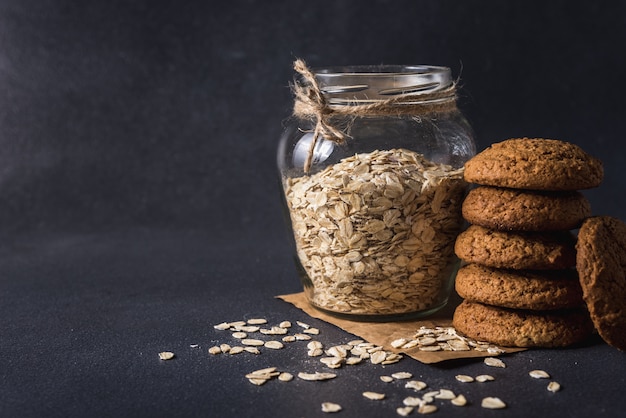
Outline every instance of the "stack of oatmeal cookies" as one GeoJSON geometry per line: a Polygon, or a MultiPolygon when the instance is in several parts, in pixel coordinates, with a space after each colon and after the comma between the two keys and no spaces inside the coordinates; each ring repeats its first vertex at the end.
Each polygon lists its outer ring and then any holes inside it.
{"type": "Polygon", "coordinates": [[[472,225],[457,238],[455,252],[464,263],[457,274],[456,290],[464,300],[456,309],[453,320],[455,328],[470,337],[504,346],[533,347],[559,347],[581,342],[593,332],[594,325],[584,301],[583,288],[576,269],[577,257],[575,231],[592,215],[590,204],[580,190],[597,187],[603,179],[603,164],[574,144],[556,140],[520,138],[507,140],[493,145],[477,155],[465,165],[464,180],[478,185],[468,193],[463,205],[463,216],[472,225]]]}

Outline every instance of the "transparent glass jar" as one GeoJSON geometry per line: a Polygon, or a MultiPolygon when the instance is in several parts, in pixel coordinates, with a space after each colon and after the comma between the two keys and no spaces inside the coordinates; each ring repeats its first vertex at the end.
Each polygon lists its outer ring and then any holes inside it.
{"type": "Polygon", "coordinates": [[[458,263],[453,250],[455,239],[463,224],[460,207],[468,186],[462,179],[462,165],[476,153],[471,127],[456,106],[456,92],[449,68],[430,66],[356,66],[352,67],[296,70],[300,73],[294,84],[296,99],[293,116],[286,120],[278,149],[278,165],[284,192],[284,201],[295,245],[296,263],[307,299],[316,308],[331,314],[356,320],[382,321],[414,318],[429,315],[446,305],[451,292],[458,263]]]}

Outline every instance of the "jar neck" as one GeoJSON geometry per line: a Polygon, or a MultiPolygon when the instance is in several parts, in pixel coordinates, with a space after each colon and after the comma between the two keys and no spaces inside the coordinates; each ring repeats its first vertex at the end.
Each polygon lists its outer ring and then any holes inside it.
{"type": "Polygon", "coordinates": [[[320,138],[338,143],[342,143],[350,136],[334,123],[333,117],[395,116],[404,115],[419,116],[456,110],[456,100],[455,85],[450,78],[450,69],[443,67],[421,66],[408,66],[344,67],[341,71],[330,69],[320,69],[312,72],[302,60],[295,60],[294,69],[300,74],[300,78],[293,87],[295,97],[293,113],[296,117],[316,121],[311,148],[304,166],[305,174],[309,171],[316,142],[320,138]]]}
{"type": "MultiPolygon", "coordinates": [[[[411,66],[377,65],[379,66],[356,66],[319,68],[312,71],[320,91],[329,106],[354,106],[365,105],[382,102],[388,102],[398,105],[435,103],[455,100],[456,89],[452,79],[450,69],[446,67],[421,65],[411,66]]],[[[310,81],[303,79],[304,84],[310,81]]]]}
{"type": "Polygon", "coordinates": [[[297,60],[294,64],[294,68],[300,75],[293,87],[295,96],[294,107],[294,115],[301,118],[314,118],[319,121],[332,115],[338,116],[399,115],[403,114],[414,115],[425,115],[430,113],[447,112],[456,110],[456,85],[452,80],[449,68],[433,66],[360,66],[323,68],[311,71],[302,60],[297,60]]]}

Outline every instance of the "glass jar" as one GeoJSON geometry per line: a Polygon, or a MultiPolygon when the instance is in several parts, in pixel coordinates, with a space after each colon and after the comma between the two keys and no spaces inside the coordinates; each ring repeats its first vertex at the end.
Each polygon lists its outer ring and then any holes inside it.
{"type": "Polygon", "coordinates": [[[294,81],[295,104],[293,116],[286,120],[278,149],[278,164],[296,255],[295,260],[307,299],[315,308],[334,315],[356,320],[382,321],[415,318],[432,314],[447,304],[459,263],[454,254],[454,242],[463,224],[461,206],[467,187],[462,174],[464,163],[476,153],[471,127],[456,106],[456,89],[449,68],[432,66],[358,66],[309,70],[304,63],[296,61],[295,69],[300,74],[294,81]]]}

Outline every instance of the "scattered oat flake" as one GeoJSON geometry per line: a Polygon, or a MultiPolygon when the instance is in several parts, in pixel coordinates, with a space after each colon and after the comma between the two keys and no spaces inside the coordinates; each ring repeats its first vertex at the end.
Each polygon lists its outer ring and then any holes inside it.
{"type": "Polygon", "coordinates": [[[289,335],[282,338],[282,341],[285,342],[295,342],[297,337],[289,335]]]}
{"type": "Polygon", "coordinates": [[[405,343],[405,344],[401,346],[401,348],[406,349],[412,348],[418,346],[419,342],[416,340],[412,340],[405,343]]]}
{"type": "Polygon", "coordinates": [[[529,374],[530,376],[537,379],[546,379],[550,378],[550,375],[546,372],[542,370],[533,370],[529,372],[529,374]]]}
{"type": "Polygon", "coordinates": [[[505,351],[499,347],[491,346],[487,348],[487,352],[490,354],[501,354],[505,353],[505,351]]]}
{"type": "Polygon", "coordinates": [[[257,355],[261,354],[261,352],[255,347],[250,346],[246,346],[245,348],[244,346],[244,351],[245,351],[249,353],[257,355]]]}
{"type": "Polygon", "coordinates": [[[253,333],[259,331],[261,327],[257,326],[239,326],[234,328],[236,329],[234,330],[248,333],[253,333]]]}
{"type": "Polygon", "coordinates": [[[283,382],[287,382],[293,380],[294,376],[291,373],[287,372],[281,372],[278,376],[278,380],[283,382]]]}
{"type": "Polygon", "coordinates": [[[429,352],[440,351],[442,350],[442,347],[438,345],[435,345],[431,346],[420,346],[419,349],[421,351],[425,351],[429,352]]]}
{"type": "Polygon", "coordinates": [[[484,364],[485,364],[492,367],[506,368],[506,367],[505,363],[501,360],[497,358],[493,357],[486,357],[484,360],[484,364]]]}
{"type": "Polygon", "coordinates": [[[332,413],[341,411],[342,409],[341,405],[335,403],[329,402],[323,402],[321,406],[322,412],[328,413],[332,413]]]}
{"type": "Polygon", "coordinates": [[[370,360],[372,364],[379,364],[383,362],[384,362],[387,357],[386,353],[383,351],[377,351],[373,353],[372,353],[370,357],[370,360]]]}
{"type": "Polygon", "coordinates": [[[450,346],[453,351],[469,351],[470,349],[469,345],[466,342],[458,340],[452,340],[448,341],[448,343],[449,347],[450,346]]]}
{"type": "Polygon", "coordinates": [[[282,328],[277,326],[275,326],[268,329],[260,329],[260,332],[265,335],[283,335],[287,334],[288,330],[286,328],[282,328]]]}
{"type": "Polygon", "coordinates": [[[467,401],[464,395],[461,394],[451,400],[451,403],[456,406],[465,406],[467,403],[467,401]]]}
{"type": "Polygon", "coordinates": [[[264,347],[272,349],[280,349],[284,348],[284,344],[278,341],[271,340],[264,343],[264,347]]]}
{"type": "Polygon", "coordinates": [[[423,404],[418,408],[417,412],[420,414],[428,414],[436,412],[438,409],[435,405],[427,404],[423,404]]]}
{"type": "Polygon", "coordinates": [[[306,329],[310,328],[310,325],[309,325],[305,323],[300,321],[296,321],[297,325],[298,325],[303,328],[306,329]]]}
{"type": "Polygon", "coordinates": [[[561,386],[558,382],[554,381],[552,381],[548,384],[547,389],[547,390],[554,393],[560,390],[561,386]]]}
{"type": "Polygon", "coordinates": [[[352,356],[345,359],[345,363],[348,365],[355,365],[360,363],[361,361],[362,363],[363,358],[359,357],[352,356]]]}
{"type": "Polygon", "coordinates": [[[320,359],[320,361],[328,367],[333,368],[340,368],[344,361],[344,359],[340,357],[325,357],[320,359]]]}
{"type": "Polygon", "coordinates": [[[365,398],[372,400],[382,400],[385,398],[385,394],[381,393],[374,392],[370,391],[367,391],[362,394],[365,398]]]}
{"type": "Polygon", "coordinates": [[[310,350],[317,349],[321,349],[323,348],[323,344],[321,342],[317,341],[309,341],[311,342],[307,343],[307,348],[310,350]]]}
{"type": "Polygon", "coordinates": [[[501,409],[506,408],[506,404],[500,399],[496,397],[487,397],[482,400],[481,405],[483,408],[492,409],[501,409]]]}
{"type": "Polygon", "coordinates": [[[300,372],[299,374],[298,372],[298,377],[303,380],[312,381],[318,381],[332,379],[336,377],[337,375],[333,373],[325,373],[321,372],[309,373],[300,372]]]}
{"type": "Polygon", "coordinates": [[[480,375],[475,377],[476,381],[482,383],[495,380],[495,379],[493,376],[489,375],[480,375]]]}
{"type": "Polygon", "coordinates": [[[262,373],[259,371],[255,372],[253,372],[246,375],[245,377],[253,384],[258,385],[260,386],[274,377],[279,375],[279,372],[274,371],[270,372],[262,373]]]}
{"type": "Polygon", "coordinates": [[[423,399],[426,400],[428,399],[428,402],[432,402],[434,400],[435,396],[439,394],[440,392],[439,390],[436,390],[425,393],[423,396],[423,399]]]}
{"type": "Polygon", "coordinates": [[[382,376],[380,376],[380,380],[386,383],[392,382],[394,380],[393,377],[384,375],[382,376]]]}
{"type": "Polygon", "coordinates": [[[400,338],[395,340],[394,340],[389,344],[394,348],[399,348],[405,345],[408,341],[408,340],[404,338],[400,338]]]}
{"type": "Polygon", "coordinates": [[[410,379],[413,375],[411,373],[407,372],[397,372],[390,375],[394,378],[400,380],[406,379],[410,379]]]}
{"type": "Polygon", "coordinates": [[[401,416],[405,417],[411,414],[412,413],[414,408],[411,406],[407,406],[403,407],[399,407],[396,409],[396,413],[401,416]]]}
{"type": "Polygon", "coordinates": [[[218,346],[213,346],[208,349],[209,354],[210,354],[216,355],[222,353],[222,351],[220,347],[218,346]]]}
{"type": "Polygon", "coordinates": [[[238,354],[243,352],[244,351],[245,351],[244,347],[238,346],[234,346],[236,347],[231,347],[228,353],[232,355],[238,354]]]}
{"type": "Polygon", "coordinates": [[[403,404],[406,406],[414,407],[422,405],[423,403],[422,399],[415,397],[410,396],[405,398],[404,397],[403,404]]]}
{"type": "Polygon", "coordinates": [[[268,379],[258,378],[249,378],[248,381],[253,384],[259,386],[260,386],[267,382],[268,379]]]}
{"type": "Polygon", "coordinates": [[[256,375],[267,375],[276,372],[277,368],[278,367],[266,367],[268,368],[259,369],[252,372],[251,373],[251,374],[256,375]]]}
{"type": "Polygon", "coordinates": [[[160,360],[169,360],[175,357],[175,355],[173,352],[169,352],[165,351],[167,352],[160,352],[158,355],[160,360]]]}
{"type": "Polygon", "coordinates": [[[302,341],[311,340],[311,336],[306,334],[300,333],[294,335],[296,339],[297,340],[302,341]]]}
{"type": "Polygon", "coordinates": [[[460,382],[467,383],[473,382],[475,380],[472,376],[460,374],[455,376],[456,380],[460,382]]]}
{"type": "Polygon", "coordinates": [[[380,364],[385,365],[387,365],[396,363],[402,359],[402,356],[394,353],[386,353],[386,357],[384,361],[380,364]]]}
{"type": "Polygon", "coordinates": [[[229,323],[225,322],[222,323],[214,325],[214,329],[221,330],[226,330],[230,328],[231,326],[229,323]]]}
{"type": "Polygon", "coordinates": [[[246,332],[233,332],[232,335],[234,338],[239,339],[244,339],[248,336],[246,332]]]}
{"type": "Polygon", "coordinates": [[[291,328],[292,324],[290,321],[283,321],[279,323],[279,327],[282,328],[291,328]]]}
{"type": "Polygon", "coordinates": [[[223,353],[229,353],[231,349],[231,346],[227,344],[222,344],[221,343],[220,348],[223,353]]]}
{"type": "Polygon", "coordinates": [[[456,398],[456,394],[450,390],[446,389],[441,389],[437,395],[433,396],[437,399],[439,399],[450,400],[456,398]]]}
{"type": "Polygon", "coordinates": [[[257,325],[266,324],[268,321],[266,319],[262,318],[255,318],[247,320],[247,324],[252,325],[257,325]]]}
{"type": "Polygon", "coordinates": [[[414,381],[410,381],[405,384],[405,388],[413,389],[417,391],[421,391],[427,387],[426,383],[421,381],[413,380],[414,381]]]}
{"type": "Polygon", "coordinates": [[[307,351],[307,355],[311,357],[316,357],[320,356],[324,354],[324,351],[320,348],[315,348],[307,351]]]}
{"type": "Polygon", "coordinates": [[[241,342],[242,344],[252,346],[263,346],[264,344],[265,343],[261,340],[255,339],[242,339],[241,342]]]}
{"type": "Polygon", "coordinates": [[[418,340],[420,345],[425,346],[429,346],[433,345],[437,343],[436,339],[432,337],[423,337],[418,340]]]}
{"type": "Polygon", "coordinates": [[[320,332],[318,328],[309,328],[304,330],[303,329],[303,333],[314,335],[318,335],[320,332]]]}
{"type": "Polygon", "coordinates": [[[347,351],[344,347],[340,346],[332,346],[325,352],[330,356],[339,357],[343,358],[347,357],[347,351]]]}

